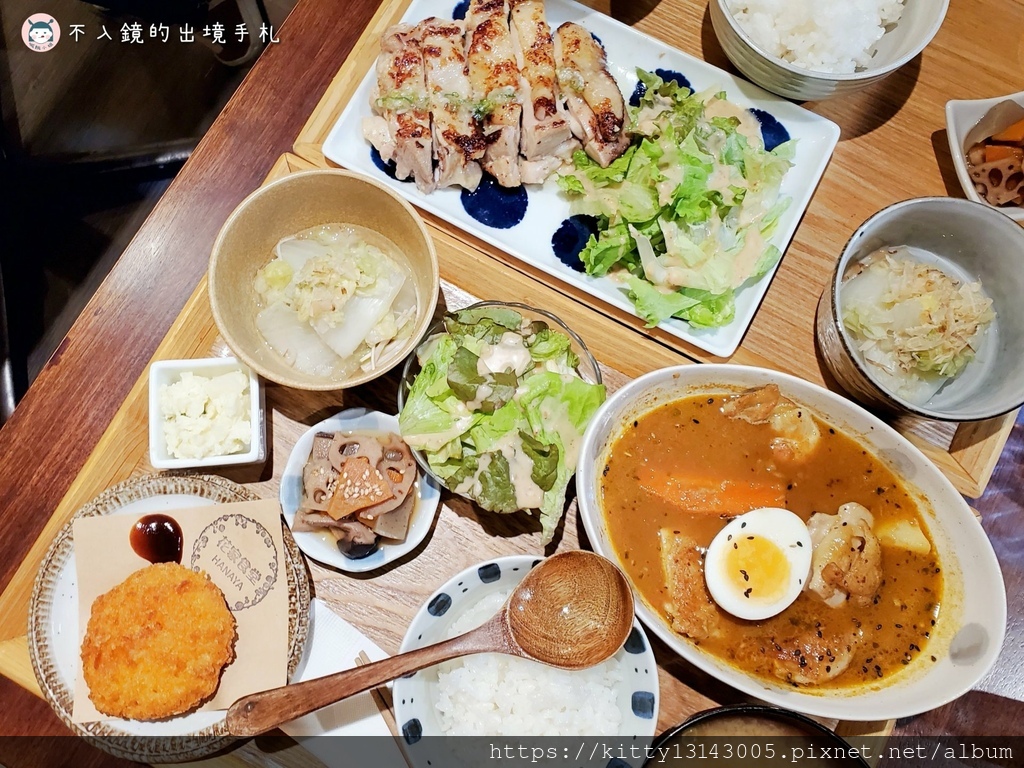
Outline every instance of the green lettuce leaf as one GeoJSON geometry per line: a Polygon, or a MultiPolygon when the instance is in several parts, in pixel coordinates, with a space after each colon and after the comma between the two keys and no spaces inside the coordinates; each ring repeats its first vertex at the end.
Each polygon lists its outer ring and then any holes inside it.
{"type": "Polygon", "coordinates": [[[511,476],[510,468],[507,460],[501,452],[492,452],[487,455],[490,459],[485,469],[477,474],[477,478],[480,485],[480,491],[475,501],[483,508],[494,512],[510,514],[516,512],[519,508],[511,476]]]}
{"type": "Polygon", "coordinates": [[[424,451],[431,469],[447,486],[473,498],[482,508],[501,513],[515,512],[519,506],[506,453],[519,450],[532,461],[530,478],[542,494],[541,520],[546,542],[551,540],[563,511],[568,483],[575,471],[578,444],[589,419],[604,400],[604,387],[585,382],[574,372],[579,361],[571,349],[570,338],[539,320],[524,327],[520,313],[500,307],[452,313],[445,317],[447,333],[429,341],[420,350],[421,371],[412,384],[399,418],[402,434],[410,446],[424,451]],[[520,376],[511,371],[483,374],[478,371],[479,355],[508,332],[520,333],[535,365],[520,376]]]}
{"type": "Polygon", "coordinates": [[[634,302],[639,315],[646,320],[648,327],[653,327],[671,317],[685,320],[695,327],[720,327],[732,321],[735,315],[734,291],[730,290],[720,294],[715,294],[705,290],[686,288],[665,292],[636,277],[630,277],[628,282],[630,299],[634,302]]]}
{"type": "Polygon", "coordinates": [[[553,487],[557,477],[560,451],[558,445],[554,443],[545,444],[524,431],[520,431],[519,435],[522,440],[523,449],[533,462],[533,469],[531,473],[532,480],[544,491],[549,491],[553,487]]]}
{"type": "Polygon", "coordinates": [[[478,386],[484,383],[484,378],[478,372],[478,366],[479,356],[475,354],[465,347],[459,346],[448,369],[447,382],[450,388],[460,400],[467,402],[475,399],[478,386]]]}

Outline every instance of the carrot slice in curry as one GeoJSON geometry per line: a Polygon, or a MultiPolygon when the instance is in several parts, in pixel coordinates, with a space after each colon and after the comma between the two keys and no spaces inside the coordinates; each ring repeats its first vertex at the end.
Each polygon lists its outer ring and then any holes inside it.
{"type": "Polygon", "coordinates": [[[755,481],[697,478],[674,474],[649,466],[640,466],[637,473],[638,485],[644,491],[678,507],[683,511],[693,514],[724,515],[738,515],[762,507],[785,507],[785,486],[755,481]]]}

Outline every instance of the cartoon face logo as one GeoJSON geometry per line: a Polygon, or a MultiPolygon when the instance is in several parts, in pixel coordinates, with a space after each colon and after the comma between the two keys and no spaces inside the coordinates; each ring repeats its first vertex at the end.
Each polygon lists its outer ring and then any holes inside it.
{"type": "Polygon", "coordinates": [[[28,33],[30,40],[40,45],[50,42],[53,37],[53,32],[52,28],[48,22],[37,22],[31,25],[28,33]]]}
{"type": "Polygon", "coordinates": [[[60,39],[60,26],[53,18],[46,14],[34,14],[25,21],[22,30],[23,41],[28,48],[34,51],[43,52],[52,49],[60,39]]]}

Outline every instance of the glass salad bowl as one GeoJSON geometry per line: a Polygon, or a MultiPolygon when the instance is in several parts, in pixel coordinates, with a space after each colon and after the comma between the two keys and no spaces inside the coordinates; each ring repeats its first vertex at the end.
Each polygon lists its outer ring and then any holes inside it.
{"type": "MultiPolygon", "coordinates": [[[[450,334],[444,319],[429,329],[424,340],[405,362],[397,397],[402,431],[420,467],[445,488],[494,512],[539,509],[547,541],[563,512],[565,487],[575,471],[576,449],[587,423],[604,399],[601,369],[581,338],[554,314],[519,303],[485,301],[445,315],[455,330],[450,334]],[[508,477],[503,499],[496,499],[492,489],[471,488],[453,467],[474,451],[465,441],[474,442],[466,427],[472,420],[474,430],[483,422],[492,451],[505,444],[507,454],[530,456],[533,466],[525,461],[479,474],[508,477]],[[480,323],[487,324],[488,330],[479,329],[493,344],[470,342],[481,354],[475,355],[460,345],[454,359],[439,373],[436,354],[444,336],[466,339],[480,323]],[[512,397],[532,419],[532,433],[508,449],[508,440],[531,430],[521,418],[516,422],[512,397]],[[536,488],[523,492],[533,476],[546,475],[551,484],[541,501],[536,488]],[[434,378],[426,392],[413,393],[420,375],[434,378]],[[447,460],[447,466],[439,472],[426,454],[447,460]],[[515,324],[513,312],[522,317],[518,334],[508,327],[515,324]],[[539,379],[533,384],[523,384],[538,374],[559,373],[539,379]],[[452,413],[447,413],[436,403],[448,402],[452,413]],[[412,397],[415,412],[405,413],[412,397]],[[481,412],[485,419],[471,418],[481,412]],[[520,335],[520,342],[507,334],[520,335]]],[[[489,476],[484,485],[494,485],[489,476]]]]}

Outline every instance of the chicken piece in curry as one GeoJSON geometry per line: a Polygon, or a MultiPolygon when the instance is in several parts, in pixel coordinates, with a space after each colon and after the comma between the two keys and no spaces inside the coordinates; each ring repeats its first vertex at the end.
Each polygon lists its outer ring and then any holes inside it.
{"type": "Polygon", "coordinates": [[[627,573],[647,603],[664,616],[674,631],[743,671],[796,686],[838,688],[886,682],[922,654],[938,617],[943,587],[941,570],[917,500],[894,473],[867,449],[770,385],[738,394],[711,393],[663,404],[629,424],[608,452],[601,482],[601,499],[611,538],[627,573]],[[748,621],[731,616],[712,600],[705,582],[703,564],[707,546],[730,519],[760,507],[782,507],[795,513],[806,522],[813,547],[812,564],[802,592],[793,604],[768,620],[748,621]]]}

